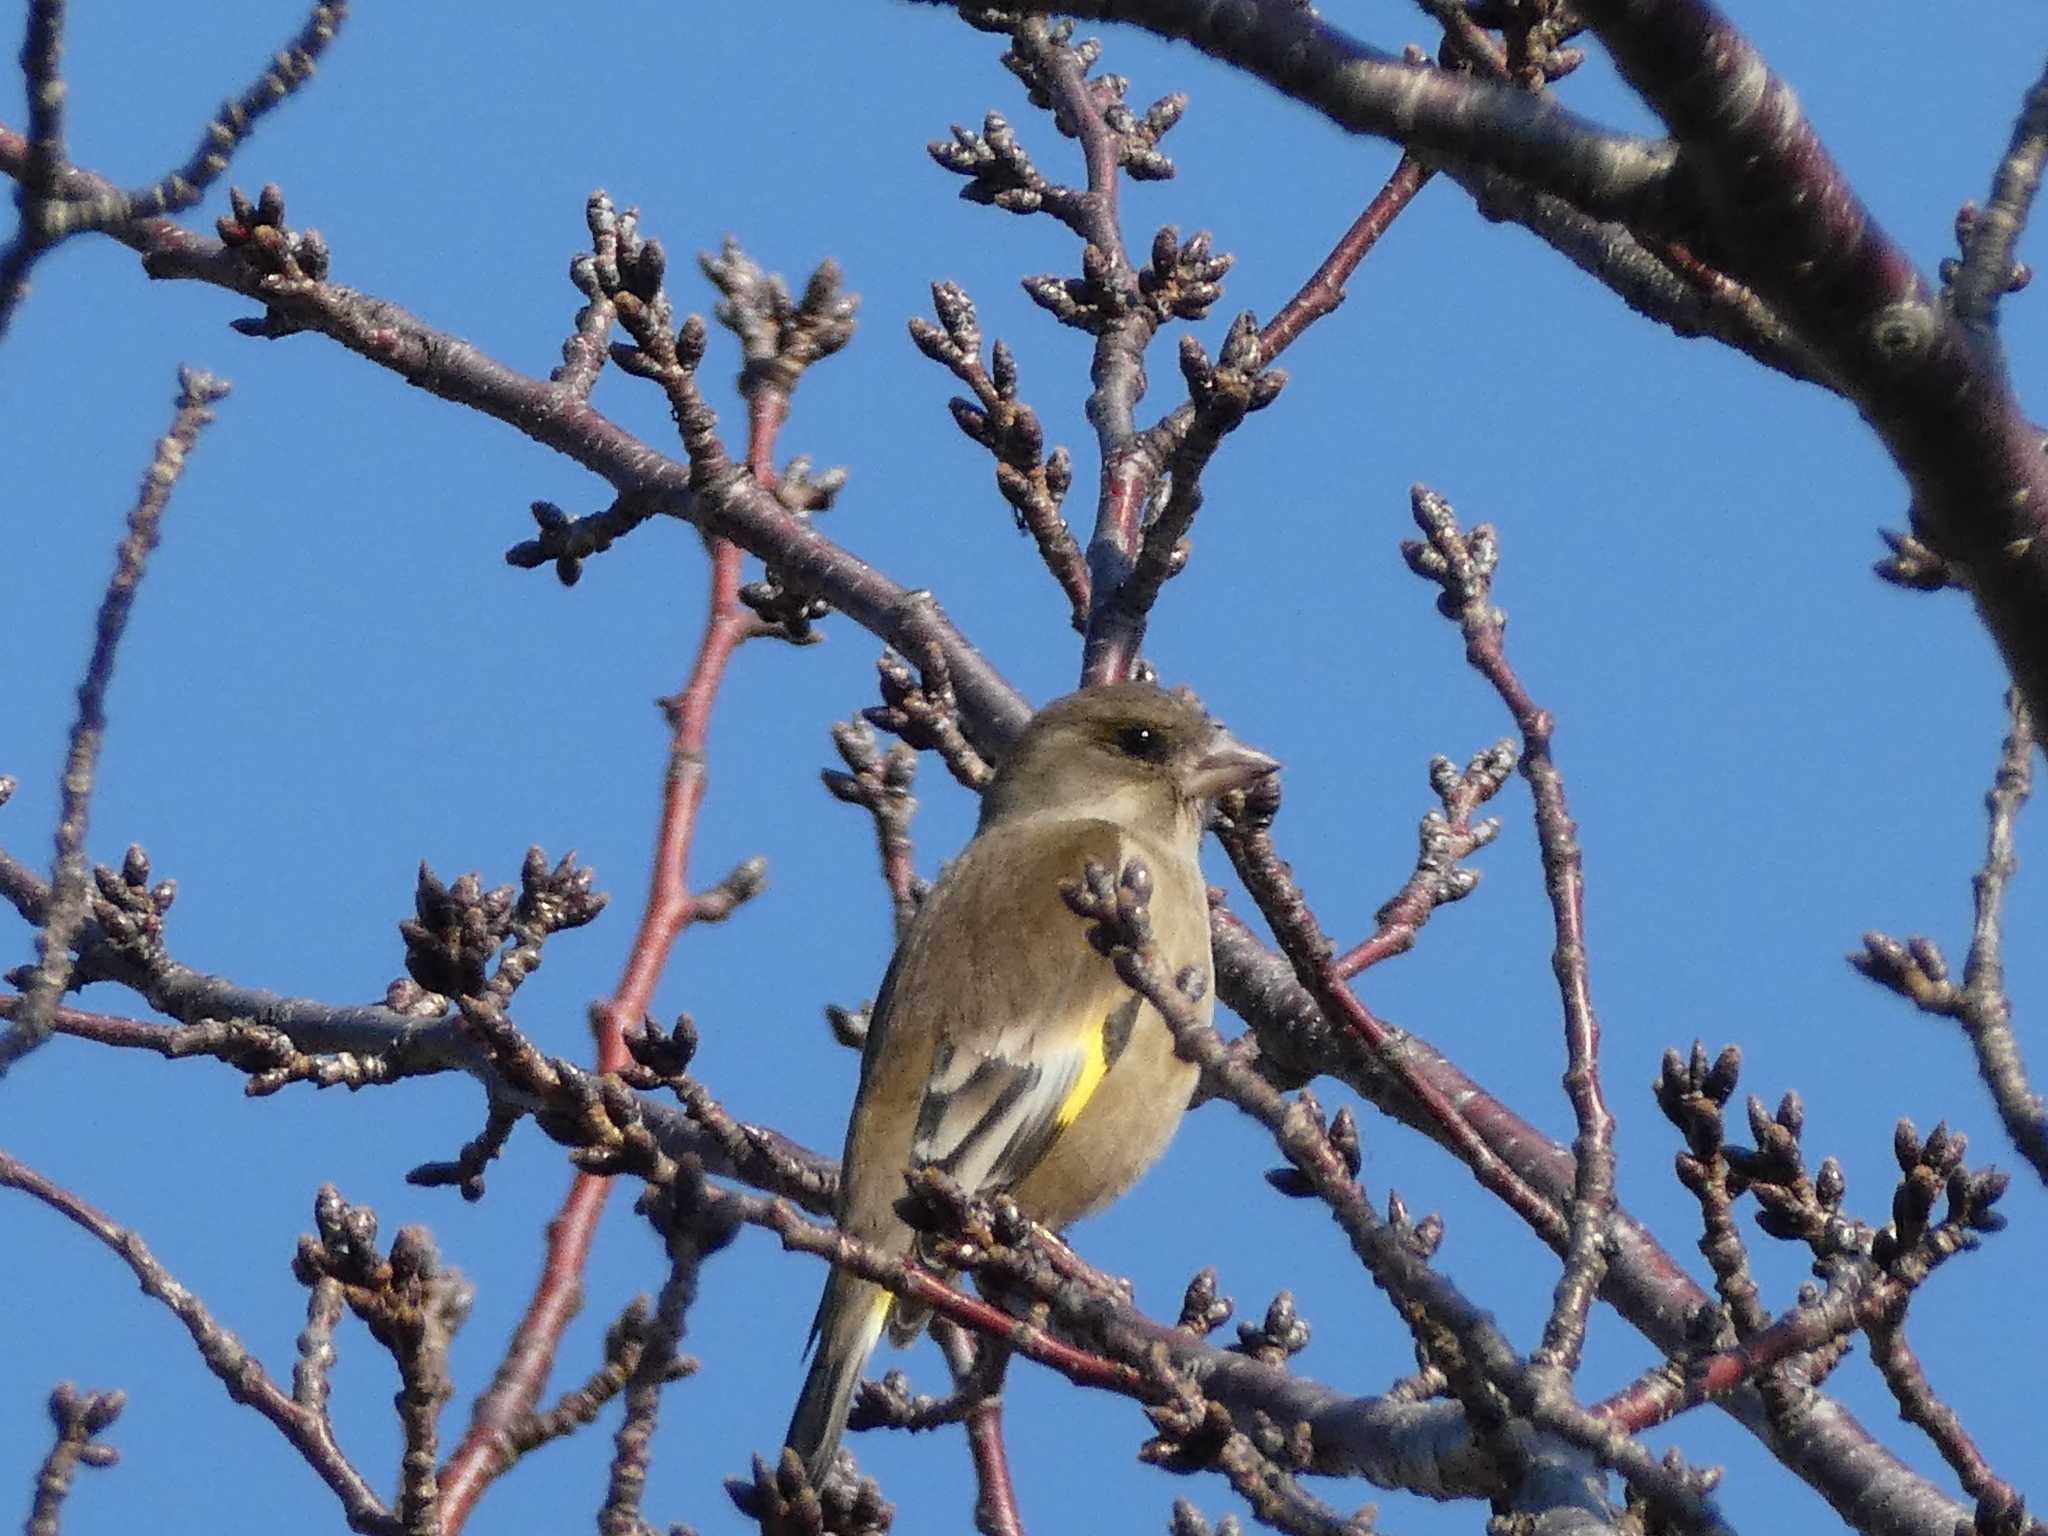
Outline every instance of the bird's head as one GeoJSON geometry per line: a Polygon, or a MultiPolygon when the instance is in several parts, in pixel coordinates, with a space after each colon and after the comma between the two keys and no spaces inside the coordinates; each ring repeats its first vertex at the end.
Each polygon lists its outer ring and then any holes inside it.
{"type": "Polygon", "coordinates": [[[1209,803],[1228,790],[1244,787],[1279,768],[1276,759],[1241,744],[1190,700],[1147,683],[1126,682],[1086,688],[1056,700],[1039,712],[1015,741],[984,797],[980,824],[1033,815],[1110,820],[1159,838],[1199,835],[1209,803]]]}

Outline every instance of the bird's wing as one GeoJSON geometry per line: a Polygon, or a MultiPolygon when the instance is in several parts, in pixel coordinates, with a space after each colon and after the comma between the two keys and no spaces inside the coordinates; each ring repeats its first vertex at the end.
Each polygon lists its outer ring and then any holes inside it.
{"type": "Polygon", "coordinates": [[[892,967],[871,1021],[861,1097],[849,1139],[849,1165],[864,1171],[880,1163],[896,1170],[874,1197],[894,1201],[905,1166],[935,1166],[973,1193],[1008,1189],[1030,1170],[1087,1103],[1128,1039],[1141,1003],[1086,941],[1086,925],[1065,908],[1058,887],[1093,862],[1118,869],[1126,840],[1113,822],[1081,820],[990,829],[975,840],[933,891],[892,967]],[[885,1117],[862,1112],[890,1101],[917,1106],[903,1151],[883,1148],[885,1117]]]}
{"type": "Polygon", "coordinates": [[[1079,1114],[1127,1043],[1141,1000],[1119,984],[1117,995],[1096,999],[1090,986],[1061,999],[1081,1010],[1072,1017],[1029,1020],[1023,1028],[1009,1027],[987,1048],[942,1041],[921,1105],[913,1145],[913,1164],[938,1168],[970,1191],[1006,1191],[1035,1166],[1058,1135],[1079,1114]]]}

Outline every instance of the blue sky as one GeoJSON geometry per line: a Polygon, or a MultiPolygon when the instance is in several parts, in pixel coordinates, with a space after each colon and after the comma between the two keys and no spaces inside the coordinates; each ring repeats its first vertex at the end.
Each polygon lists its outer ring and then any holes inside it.
{"type": "MultiPolygon", "coordinates": [[[[1414,480],[1500,528],[1512,655],[1560,723],[1557,749],[1586,846],[1594,969],[1626,1201],[1695,1272],[1696,1221],[1669,1171],[1676,1143],[1646,1092],[1666,1044],[1742,1042],[1745,1090],[1806,1096],[1810,1156],[1839,1155],[1857,1214],[1884,1219],[1896,1117],[1967,1129],[1974,1161],[2011,1164],[1960,1040],[1857,978],[1840,958],[1866,928],[1934,933],[1959,961],[2002,716],[1997,660],[1959,597],[1902,594],[1869,576],[1878,526],[1904,524],[1902,482],[1848,407],[1715,347],[1654,330],[1520,231],[1486,224],[1448,185],[1431,185],[1366,264],[1348,304],[1289,354],[1290,389],[1218,455],[1189,570],[1165,595],[1150,654],[1287,767],[1281,842],[1340,942],[1357,937],[1409,867],[1431,753],[1464,758],[1509,729],[1398,552],[1414,480]]],[[[0,355],[10,623],[0,766],[24,780],[0,827],[11,852],[46,859],[64,731],[119,524],[185,361],[235,382],[174,501],[116,677],[91,849],[108,862],[137,840],[181,887],[169,937],[186,963],[298,995],[367,1000],[397,974],[415,864],[512,881],[528,843],[581,851],[615,901],[603,922],[555,942],[518,1015],[547,1050],[583,1055],[585,1004],[611,991],[642,893],[666,740],[652,699],[678,686],[694,647],[706,574],[689,529],[647,527],[567,589],[501,562],[537,498],[587,512],[610,497],[579,469],[309,337],[265,344],[226,330],[249,306],[211,289],[150,284],[124,249],[78,242],[47,262],[0,355]]],[[[290,219],[327,235],[337,280],[384,295],[533,373],[551,367],[578,300],[565,277],[590,189],[603,185],[679,255],[733,235],[796,281],[829,254],[863,298],[861,336],[802,383],[783,448],[853,472],[828,531],[908,584],[929,586],[1011,679],[1039,701],[1071,687],[1079,658],[1057,594],[944,405],[954,387],[903,335],[937,277],[960,281],[1019,355],[1025,393],[1092,483],[1085,340],[1032,308],[1016,279],[1074,266],[1064,230],[961,203],[923,143],[1000,107],[1050,173],[1074,158],[996,62],[1000,44],[935,10],[890,4],[679,5],[620,0],[597,26],[560,6],[362,8],[310,89],[261,129],[231,179],[284,185],[290,219]]],[[[244,1101],[237,1073],[56,1042],[5,1084],[0,1142],[143,1232],[163,1260],[283,1376],[303,1309],[287,1263],[323,1180],[399,1225],[423,1221],[479,1290],[453,1364],[462,1389],[483,1384],[531,1284],[538,1234],[567,1180],[558,1151],[523,1128],[477,1207],[402,1179],[475,1133],[481,1105],[466,1080],[244,1101]]],[[[737,1113],[836,1147],[856,1065],[823,1028],[821,1005],[870,995],[888,955],[888,913],[865,819],[818,789],[831,722],[872,701],[875,642],[837,618],[820,648],[743,650],[717,711],[698,878],[764,853],[772,889],[729,924],[685,937],[656,1004],[698,1018],[703,1077],[737,1113]]],[[[78,1232],[17,1197],[0,1205],[0,1486],[26,1497],[54,1381],[128,1388],[120,1470],[83,1476],[67,1530],[343,1529],[334,1503],[261,1421],[227,1403],[172,1320],[78,1232]]],[[[1982,0],[1964,33],[1940,7],[1734,4],[1888,228],[1931,272],[1962,198],[1982,196],[2048,32],[2025,0],[1982,0]]],[[[1405,1333],[1315,1208],[1281,1202],[1257,1176],[1274,1155],[1248,1124],[1215,1107],[1194,1115],[1162,1167],[1077,1242],[1170,1317],[1188,1274],[1211,1262],[1249,1319],[1289,1285],[1316,1333],[1299,1369],[1366,1393],[1412,1368],[1405,1333]]],[[[1190,52],[1111,28],[1105,57],[1140,101],[1186,89],[1177,181],[1126,192],[1127,232],[1207,227],[1239,263],[1202,335],[1213,351],[1238,307],[1269,315],[1322,256],[1395,159],[1190,52]]],[[[1376,1011],[1425,1035],[1554,1136],[1570,1132],[1541,884],[1519,780],[1477,893],[1361,986],[1376,1011]]],[[[717,1485],[780,1437],[821,1270],[751,1232],[708,1270],[689,1336],[706,1369],[667,1397],[647,1513],[710,1533],[743,1529],[717,1485]]],[[[74,155],[122,182],[153,178],[299,21],[290,4],[224,0],[208,7],[76,7],[68,51],[74,155]]],[[[2006,1201],[2013,1228],[1941,1275],[1914,1308],[1910,1337],[1998,1470],[2025,1488],[2048,1472],[2032,1406],[2040,1333],[1996,1333],[2048,1256],[2043,1191],[2023,1176],[2006,1201]]],[[[1032,1529],[1162,1529],[1173,1497],[1232,1512],[1228,1488],[1137,1467],[1138,1411],[1026,1370],[1013,1379],[1013,1455],[1032,1529]]],[[[1447,1218],[1442,1267],[1533,1346],[1555,1272],[1546,1252],[1433,1146],[1367,1113],[1365,1180],[1447,1218]]],[[[581,1523],[600,1502],[610,1422],[524,1465],[486,1498],[473,1530],[581,1523]]],[[[1804,1529],[1827,1512],[1724,1419],[1698,1412],[1658,1439],[1730,1468],[1724,1507],[1742,1530],[1804,1529]]],[[[964,1527],[972,1495],[961,1446],[872,1434],[856,1445],[914,1533],[964,1527]]],[[[602,1235],[563,1379],[580,1380],[616,1310],[660,1279],[656,1242],[621,1202],[602,1235]]],[[[398,1449],[382,1352],[347,1332],[336,1387],[345,1444],[387,1488],[398,1449]]],[[[2048,984],[2040,884],[2022,875],[2009,912],[2021,1039],[2048,984]]],[[[1948,1486],[1858,1352],[1832,1383],[1866,1424],[1948,1486]]],[[[927,875],[967,836],[969,799],[928,763],[917,853],[927,875]]],[[[1647,1344],[1601,1317],[1584,1377],[1597,1396],[1651,1363],[1647,1344]]],[[[2043,385],[2041,299],[2021,294],[2004,319],[2024,398],[2043,385]]],[[[655,391],[607,374],[595,403],[662,445],[673,440],[655,391]]],[[[1429,36],[1411,7],[1351,2],[1331,16],[1387,48],[1429,36]]],[[[1596,60],[1564,94],[1601,121],[1652,127],[1596,60]]],[[[1483,1514],[1385,1499],[1390,1530],[1474,1530],[1483,1514]]],[[[1769,1303],[1788,1305],[1805,1265],[1757,1239],[1769,1303]]],[[[677,305],[709,307],[708,289],[673,259],[677,305]]],[[[1162,349],[1150,407],[1174,404],[1180,381],[1162,349]]],[[[906,1358],[920,1389],[937,1390],[941,1364],[927,1347],[906,1358]]],[[[9,965],[33,953],[19,923],[0,942],[9,965]]]]}

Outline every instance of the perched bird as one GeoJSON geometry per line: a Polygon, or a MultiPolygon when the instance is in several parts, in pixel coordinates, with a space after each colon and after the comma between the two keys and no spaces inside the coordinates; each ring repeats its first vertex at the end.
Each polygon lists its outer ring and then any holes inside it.
{"type": "MultiPolygon", "coordinates": [[[[1197,855],[1210,801],[1277,769],[1274,759],[1240,744],[1187,700],[1148,684],[1122,683],[1083,689],[1046,706],[1022,732],[985,793],[976,835],[928,894],[899,945],[872,1013],[845,1144],[837,1219],[844,1230],[888,1254],[910,1253],[914,1234],[895,1210],[909,1170],[933,1166],[975,1195],[1009,1194],[1024,1213],[1056,1230],[1116,1200],[1164,1150],[1190,1100],[1197,1069],[1177,1058],[1168,1026],[1087,942],[1087,926],[1066,907],[1059,888],[1094,861],[1114,873],[1135,857],[1149,868],[1154,939],[1171,975],[1190,967],[1211,979],[1207,894],[1197,855]]],[[[786,1437],[816,1482],[831,1467],[863,1365],[886,1326],[897,1344],[913,1340],[927,1319],[882,1288],[837,1269],[829,1277],[810,1333],[815,1354],[786,1437]]],[[[1206,1019],[1212,1005],[1206,987],[1197,1008],[1206,1019]]]]}

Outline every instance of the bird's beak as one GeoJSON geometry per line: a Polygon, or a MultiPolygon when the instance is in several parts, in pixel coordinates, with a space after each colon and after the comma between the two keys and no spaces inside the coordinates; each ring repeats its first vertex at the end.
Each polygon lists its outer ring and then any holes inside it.
{"type": "Polygon", "coordinates": [[[1195,767],[1190,786],[1195,798],[1212,799],[1228,791],[1245,788],[1282,767],[1277,759],[1239,742],[1226,732],[1219,732],[1195,767]]]}

